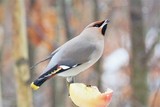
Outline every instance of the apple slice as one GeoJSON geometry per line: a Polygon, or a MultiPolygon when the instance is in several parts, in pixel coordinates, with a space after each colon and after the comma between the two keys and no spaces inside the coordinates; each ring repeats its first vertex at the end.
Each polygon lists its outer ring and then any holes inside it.
{"type": "Polygon", "coordinates": [[[78,106],[81,107],[107,107],[109,104],[111,100],[113,92],[111,89],[106,89],[108,90],[104,93],[101,93],[96,86],[88,86],[82,83],[74,83],[70,84],[70,86],[69,91],[71,100],[78,106]]]}

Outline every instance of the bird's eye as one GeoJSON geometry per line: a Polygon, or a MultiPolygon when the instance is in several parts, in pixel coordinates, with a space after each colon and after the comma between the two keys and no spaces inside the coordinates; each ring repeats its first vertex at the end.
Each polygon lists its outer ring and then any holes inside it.
{"type": "Polygon", "coordinates": [[[96,24],[92,27],[99,27],[99,24],[96,24]]]}

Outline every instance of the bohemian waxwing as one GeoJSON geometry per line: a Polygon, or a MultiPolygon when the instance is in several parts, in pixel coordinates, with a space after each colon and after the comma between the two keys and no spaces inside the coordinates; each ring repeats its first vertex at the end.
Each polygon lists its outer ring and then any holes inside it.
{"type": "Polygon", "coordinates": [[[104,48],[104,38],[107,27],[109,20],[105,19],[107,20],[101,21],[97,21],[90,24],[77,36],[70,40],[50,54],[50,56],[40,62],[50,59],[50,61],[46,68],[45,68],[43,72],[39,77],[38,79],[31,83],[31,87],[35,90],[36,90],[47,80],[52,77],[56,75],[64,77],[66,77],[68,82],[72,82],[72,77],[73,77],[81,72],[85,70],[91,66],[96,62],[98,61],[98,60],[102,55],[104,48]]]}

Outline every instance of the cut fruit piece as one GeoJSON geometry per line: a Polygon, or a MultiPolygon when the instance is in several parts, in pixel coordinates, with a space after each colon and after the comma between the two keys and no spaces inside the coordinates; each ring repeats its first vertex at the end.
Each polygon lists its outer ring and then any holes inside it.
{"type": "Polygon", "coordinates": [[[81,107],[107,107],[109,104],[111,100],[113,92],[111,89],[106,89],[108,90],[104,93],[99,92],[98,88],[95,86],[88,86],[82,83],[74,83],[70,84],[70,86],[69,91],[71,100],[78,106],[81,107]]]}

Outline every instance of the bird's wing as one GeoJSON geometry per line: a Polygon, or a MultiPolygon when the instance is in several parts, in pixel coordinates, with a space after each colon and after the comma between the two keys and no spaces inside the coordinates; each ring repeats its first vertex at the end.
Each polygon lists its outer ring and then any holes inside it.
{"type": "Polygon", "coordinates": [[[85,45],[81,43],[79,43],[75,44],[75,45],[71,47],[67,47],[67,46],[61,51],[61,55],[59,56],[60,60],[59,58],[58,63],[59,64],[65,65],[72,66],[76,64],[81,64],[85,63],[90,60],[90,58],[92,54],[95,50],[96,47],[93,45],[85,45]]]}
{"type": "Polygon", "coordinates": [[[68,69],[87,62],[90,61],[90,58],[92,54],[96,49],[96,46],[87,41],[83,41],[83,44],[82,41],[76,41],[74,44],[74,40],[73,42],[69,42],[73,44],[69,44],[69,43],[63,46],[64,47],[60,49],[52,58],[49,63],[44,72],[45,72],[51,69],[56,65],[63,66],[68,69]]]}

